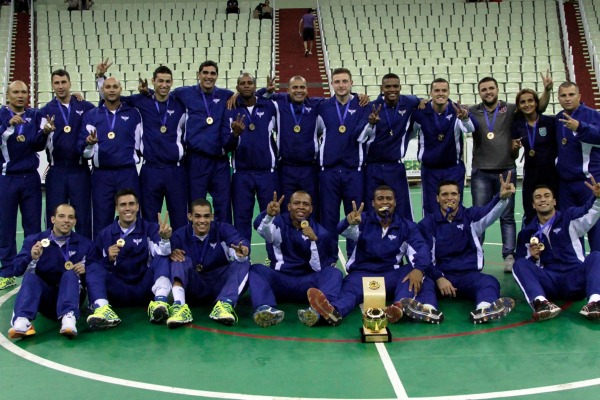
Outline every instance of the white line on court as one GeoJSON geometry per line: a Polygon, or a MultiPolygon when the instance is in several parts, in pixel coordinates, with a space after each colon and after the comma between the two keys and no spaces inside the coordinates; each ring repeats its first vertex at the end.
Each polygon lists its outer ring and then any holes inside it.
{"type": "Polygon", "coordinates": [[[378,352],[396,395],[398,400],[409,400],[408,396],[402,383],[391,359],[384,344],[382,343],[375,343],[378,352]]]}

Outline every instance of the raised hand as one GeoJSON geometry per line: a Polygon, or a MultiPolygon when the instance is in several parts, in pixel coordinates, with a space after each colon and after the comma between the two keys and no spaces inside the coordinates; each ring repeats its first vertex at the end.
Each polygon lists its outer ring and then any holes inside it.
{"type": "Polygon", "coordinates": [[[369,96],[365,93],[363,94],[358,94],[359,104],[359,106],[364,107],[368,105],[370,101],[370,100],[369,96]]]}
{"type": "Polygon", "coordinates": [[[113,63],[109,61],[109,58],[106,58],[106,59],[102,61],[98,64],[96,66],[96,70],[95,74],[97,78],[104,76],[112,64],[113,63]]]}
{"type": "Polygon", "coordinates": [[[267,206],[267,213],[268,215],[273,217],[279,214],[280,213],[281,205],[283,201],[285,196],[282,195],[280,199],[278,201],[277,196],[277,192],[273,192],[273,199],[267,206]]]}
{"type": "Polygon", "coordinates": [[[43,253],[43,247],[40,241],[38,241],[32,246],[31,251],[31,258],[34,260],[39,260],[39,259],[43,253]]]}
{"type": "Polygon", "coordinates": [[[89,145],[94,145],[98,143],[98,139],[96,130],[94,128],[86,138],[86,144],[89,145]]]}
{"type": "Polygon", "coordinates": [[[46,124],[44,125],[43,132],[47,135],[55,130],[55,126],[54,121],[55,119],[54,114],[51,118],[49,115],[46,115],[46,124]]]}
{"type": "Polygon", "coordinates": [[[70,94],[72,95],[71,96],[75,98],[76,100],[80,102],[85,100],[84,95],[78,92],[74,92],[70,94]]]}
{"type": "Polygon", "coordinates": [[[149,95],[148,82],[148,80],[147,79],[143,79],[140,77],[139,76],[138,83],[138,92],[141,94],[145,95],[149,95]]]}
{"type": "Polygon", "coordinates": [[[590,177],[591,185],[590,183],[586,181],[584,182],[586,186],[591,189],[593,193],[596,198],[600,198],[600,183],[597,183],[592,175],[590,175],[590,177]]]}
{"type": "Polygon", "coordinates": [[[248,256],[249,252],[249,251],[248,247],[244,245],[242,241],[240,241],[238,245],[232,244],[230,246],[235,252],[237,257],[241,258],[246,257],[248,256]]]}
{"type": "Polygon", "coordinates": [[[574,132],[576,132],[579,126],[579,121],[574,119],[570,116],[565,113],[563,113],[563,118],[558,120],[563,123],[566,128],[574,132]]]}
{"type": "Polygon", "coordinates": [[[317,241],[318,239],[314,231],[310,225],[306,225],[306,226],[301,228],[302,230],[302,234],[307,237],[312,241],[317,241]]]}
{"type": "Polygon", "coordinates": [[[369,124],[374,125],[375,125],[380,121],[379,114],[381,110],[382,106],[380,103],[379,105],[376,109],[375,105],[372,106],[372,111],[368,118],[369,124]]]}
{"type": "Polygon", "coordinates": [[[169,224],[169,214],[167,210],[164,220],[162,220],[160,211],[158,214],[159,234],[162,240],[169,240],[172,234],[172,228],[169,224]]]}
{"type": "Polygon", "coordinates": [[[545,77],[541,72],[540,74],[545,90],[549,91],[552,90],[553,86],[553,80],[549,69],[547,69],[545,77]]]}
{"type": "Polygon", "coordinates": [[[469,118],[468,111],[467,109],[462,107],[460,103],[452,103],[452,105],[456,113],[458,119],[464,120],[469,118]]]}
{"type": "Polygon", "coordinates": [[[501,199],[506,199],[508,198],[515,193],[516,190],[514,185],[511,181],[511,179],[512,171],[509,171],[507,175],[506,182],[503,178],[502,174],[499,174],[500,188],[499,195],[501,199]]]}
{"type": "Polygon", "coordinates": [[[350,225],[357,225],[361,223],[361,218],[362,212],[364,208],[364,203],[361,202],[361,206],[357,209],[355,201],[352,201],[352,206],[353,210],[347,216],[347,220],[350,225]]]}
{"type": "Polygon", "coordinates": [[[278,77],[275,77],[267,76],[267,88],[266,88],[268,93],[274,93],[276,89],[276,85],[275,82],[277,78],[278,77]]]}
{"type": "Polygon", "coordinates": [[[239,137],[244,130],[245,129],[244,118],[245,120],[245,115],[238,114],[236,118],[231,124],[231,126],[232,132],[235,137],[239,137]]]}
{"type": "Polygon", "coordinates": [[[27,122],[20,116],[24,113],[18,113],[20,114],[15,114],[9,121],[9,125],[14,126],[18,125],[19,124],[24,124],[27,122]]]}

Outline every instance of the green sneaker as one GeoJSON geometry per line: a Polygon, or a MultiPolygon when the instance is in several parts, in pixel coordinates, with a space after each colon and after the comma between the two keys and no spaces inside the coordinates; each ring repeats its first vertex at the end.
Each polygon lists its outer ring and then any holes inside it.
{"type": "Polygon", "coordinates": [[[218,300],[209,316],[209,317],[214,320],[225,325],[232,325],[238,322],[238,318],[231,304],[218,300]]]}
{"type": "Polygon", "coordinates": [[[7,277],[5,278],[0,278],[0,290],[3,290],[16,285],[16,278],[14,277],[7,277]]]}
{"type": "Polygon", "coordinates": [[[190,309],[187,304],[183,305],[179,304],[174,304],[171,308],[171,316],[167,319],[166,323],[169,328],[176,328],[184,325],[193,321],[192,314],[190,309]]]}
{"type": "Polygon", "coordinates": [[[115,313],[108,304],[101,307],[95,308],[93,315],[88,316],[87,321],[88,325],[93,329],[107,329],[112,328],[117,326],[121,321],[116,313],[115,313]]]}
{"type": "Polygon", "coordinates": [[[165,322],[169,317],[169,306],[166,302],[160,301],[150,301],[147,312],[150,319],[150,322],[159,324],[165,322]]]}

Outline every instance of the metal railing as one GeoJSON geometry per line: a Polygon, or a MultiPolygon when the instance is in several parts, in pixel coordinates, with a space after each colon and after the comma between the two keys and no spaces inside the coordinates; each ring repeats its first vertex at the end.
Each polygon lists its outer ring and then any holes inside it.
{"type": "Polygon", "coordinates": [[[325,32],[321,13],[321,9],[319,1],[317,0],[317,9],[316,7],[317,16],[319,31],[320,36],[325,68],[330,93],[333,93],[333,88],[331,85],[331,72],[328,55],[326,41],[325,32]]]}
{"type": "Polygon", "coordinates": [[[37,107],[36,99],[37,89],[37,83],[35,79],[36,75],[35,74],[35,10],[34,8],[36,4],[33,0],[29,0],[30,20],[29,18],[30,38],[30,107],[37,107]]]}
{"type": "Polygon", "coordinates": [[[564,0],[558,0],[559,16],[561,24],[561,28],[563,39],[563,49],[565,57],[568,73],[568,77],[571,82],[576,82],[573,58],[572,48],[569,43],[565,14],[564,7],[564,0]]]}
{"type": "Polygon", "coordinates": [[[583,0],[579,0],[578,3],[584,30],[586,44],[587,44],[590,61],[596,77],[596,79],[600,79],[600,62],[599,55],[592,39],[588,21],[584,5],[583,0]]]}
{"type": "Polygon", "coordinates": [[[7,93],[9,78],[11,62],[12,47],[13,31],[14,18],[15,4],[15,0],[12,0],[10,5],[9,22],[7,27],[8,33],[8,46],[6,56],[5,54],[4,76],[2,84],[3,90],[1,94],[2,96],[2,105],[6,104],[7,98],[7,93]]]}

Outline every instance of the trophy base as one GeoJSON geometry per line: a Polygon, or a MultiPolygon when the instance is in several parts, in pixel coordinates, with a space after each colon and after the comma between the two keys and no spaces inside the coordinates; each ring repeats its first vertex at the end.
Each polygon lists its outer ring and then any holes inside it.
{"type": "Polygon", "coordinates": [[[391,332],[387,327],[378,332],[374,332],[364,327],[359,328],[361,336],[361,343],[377,343],[392,342],[392,337],[391,332]]]}

